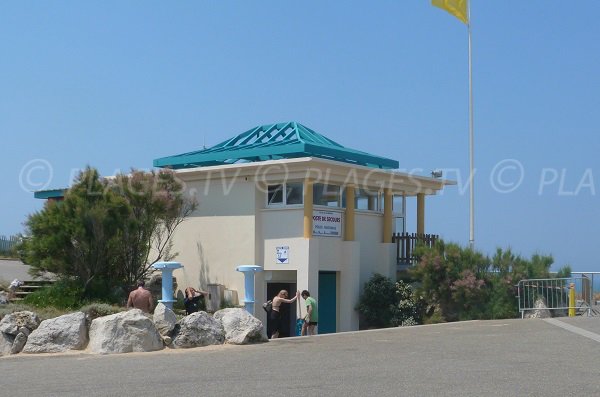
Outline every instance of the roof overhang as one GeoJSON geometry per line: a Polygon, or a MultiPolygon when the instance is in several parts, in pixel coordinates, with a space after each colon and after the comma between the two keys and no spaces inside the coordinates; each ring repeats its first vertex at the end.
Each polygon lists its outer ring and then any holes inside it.
{"type": "Polygon", "coordinates": [[[296,181],[308,179],[316,183],[325,183],[336,184],[345,186],[352,185],[356,187],[371,190],[380,190],[388,187],[395,193],[400,193],[411,196],[421,193],[428,195],[433,195],[448,185],[455,185],[456,181],[428,177],[392,170],[380,169],[311,157],[289,159],[271,160],[259,162],[212,166],[175,170],[176,176],[184,182],[203,181],[213,181],[221,179],[229,180],[228,185],[238,179],[245,182],[252,181],[262,184],[279,183],[287,181],[296,181]]]}

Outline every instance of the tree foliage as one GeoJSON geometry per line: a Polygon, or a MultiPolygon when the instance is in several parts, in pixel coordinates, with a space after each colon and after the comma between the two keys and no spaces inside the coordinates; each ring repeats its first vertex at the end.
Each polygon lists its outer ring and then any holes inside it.
{"type": "Polygon", "coordinates": [[[81,282],[84,296],[88,296],[94,283],[128,286],[147,277],[152,270],[150,265],[161,260],[171,260],[175,254],[171,252],[172,238],[175,228],[195,209],[196,203],[183,197],[181,185],[170,171],[150,172],[133,171],[128,175],[118,175],[114,178],[101,178],[97,170],[89,167],[82,171],[71,188],[66,193],[63,201],[48,201],[42,210],[30,216],[26,223],[28,236],[20,247],[21,259],[32,267],[33,272],[49,271],[81,282]]]}
{"type": "MultiPolygon", "coordinates": [[[[420,247],[417,253],[420,258],[417,265],[411,270],[412,275],[419,283],[418,293],[422,295],[430,306],[440,311],[443,320],[448,321],[471,319],[513,318],[518,316],[518,307],[516,299],[516,285],[521,279],[540,278],[551,278],[550,269],[554,259],[550,256],[535,254],[528,260],[512,253],[510,249],[506,250],[498,249],[491,258],[469,248],[463,248],[455,244],[447,244],[440,240],[434,248],[420,247]]],[[[566,267],[559,272],[567,276],[570,272],[570,268],[566,267]]]]}
{"type": "Polygon", "coordinates": [[[359,303],[356,308],[362,316],[367,326],[377,328],[407,325],[414,325],[420,323],[420,301],[415,296],[411,287],[402,281],[394,282],[390,279],[380,274],[374,274],[364,286],[363,292],[359,299],[359,303]]]}

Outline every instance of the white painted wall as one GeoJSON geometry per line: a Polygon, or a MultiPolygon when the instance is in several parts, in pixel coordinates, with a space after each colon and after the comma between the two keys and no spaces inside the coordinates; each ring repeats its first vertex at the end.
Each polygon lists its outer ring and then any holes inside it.
{"type": "Polygon", "coordinates": [[[198,202],[198,209],[179,226],[175,233],[173,252],[180,253],[174,260],[181,262],[185,268],[174,271],[178,281],[178,287],[181,291],[187,286],[205,289],[208,283],[219,283],[237,291],[241,301],[244,294],[244,281],[243,274],[235,271],[236,266],[255,263],[255,186],[253,182],[239,181],[231,185],[224,185],[219,181],[209,181],[207,182],[187,182],[187,191],[193,191],[198,202]]]}

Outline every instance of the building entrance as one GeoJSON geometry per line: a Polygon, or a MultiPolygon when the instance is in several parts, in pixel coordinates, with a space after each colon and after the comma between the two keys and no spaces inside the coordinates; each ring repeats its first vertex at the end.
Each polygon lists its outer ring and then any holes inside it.
{"type": "MultiPolygon", "coordinates": [[[[295,336],[295,330],[297,307],[297,303],[295,302],[291,304],[282,303],[280,311],[282,320],[282,328],[279,334],[279,338],[284,337],[295,336]]],[[[271,282],[267,284],[267,299],[271,300],[283,289],[288,291],[289,297],[290,299],[294,297],[297,290],[296,283],[271,282]]],[[[273,331],[270,318],[267,318],[267,335],[270,339],[273,331]]]]}

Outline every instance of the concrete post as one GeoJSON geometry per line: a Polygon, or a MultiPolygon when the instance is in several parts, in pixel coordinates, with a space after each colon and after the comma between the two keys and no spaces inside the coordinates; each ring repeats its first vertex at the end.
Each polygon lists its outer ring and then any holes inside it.
{"type": "Polygon", "coordinates": [[[425,194],[423,193],[418,193],[417,196],[417,235],[421,235],[425,234],[425,194]]]}
{"type": "Polygon", "coordinates": [[[163,304],[170,309],[173,309],[173,304],[176,300],[173,297],[173,270],[184,267],[178,262],[158,262],[152,265],[153,269],[161,270],[162,274],[162,298],[158,301],[163,304]]]}
{"type": "Polygon", "coordinates": [[[392,210],[392,203],[393,199],[392,190],[389,188],[384,188],[384,216],[383,229],[384,227],[383,234],[383,243],[392,243],[392,223],[393,219],[392,210]]]}
{"type": "Polygon", "coordinates": [[[263,271],[262,266],[250,265],[237,266],[236,270],[243,273],[245,278],[244,289],[245,289],[244,300],[245,307],[246,311],[252,315],[255,315],[254,311],[255,295],[255,290],[254,286],[255,282],[255,273],[263,271]]]}
{"type": "Polygon", "coordinates": [[[313,183],[310,179],[305,179],[304,184],[304,238],[310,239],[312,237],[313,227],[313,183]]]}
{"type": "Polygon", "coordinates": [[[344,236],[345,241],[355,241],[355,190],[354,186],[350,185],[345,188],[346,192],[346,204],[344,226],[345,231],[344,236]]]}

